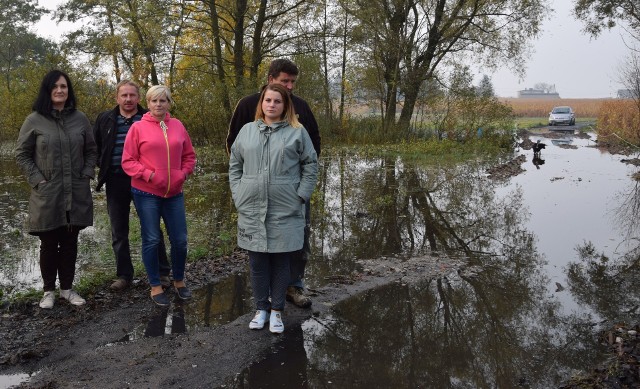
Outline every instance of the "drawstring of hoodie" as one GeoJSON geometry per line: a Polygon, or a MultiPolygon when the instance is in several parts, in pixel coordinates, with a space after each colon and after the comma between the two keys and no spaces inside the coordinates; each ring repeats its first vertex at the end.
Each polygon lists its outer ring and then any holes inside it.
{"type": "Polygon", "coordinates": [[[164,196],[165,197],[167,197],[170,191],[171,187],[171,166],[170,149],[167,130],[168,132],[168,127],[164,121],[160,121],[159,124],[163,132],[164,137],[167,150],[167,162],[168,164],[167,169],[168,179],[167,190],[164,196]]]}
{"type": "MultiPolygon", "coordinates": [[[[267,153],[266,158],[267,164],[267,168],[268,168],[268,161],[270,161],[270,148],[269,146],[270,136],[272,133],[272,128],[268,126],[263,131],[265,138],[263,142],[261,153],[261,163],[265,162],[265,148],[267,153]]],[[[271,169],[267,169],[267,175],[266,173],[267,179],[267,184],[270,184],[270,170],[271,169]]],[[[258,168],[261,169],[262,165],[258,168]]]]}

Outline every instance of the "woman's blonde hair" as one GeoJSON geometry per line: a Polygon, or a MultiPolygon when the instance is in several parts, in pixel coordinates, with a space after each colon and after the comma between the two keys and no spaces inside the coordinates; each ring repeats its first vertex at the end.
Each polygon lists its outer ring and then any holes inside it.
{"type": "Polygon", "coordinates": [[[159,97],[162,95],[164,95],[172,106],[174,103],[173,98],[172,100],[170,89],[167,87],[163,85],[154,85],[147,91],[146,95],[146,99],[147,103],[151,100],[159,97]]]}
{"type": "Polygon", "coordinates": [[[293,104],[292,98],[286,88],[279,84],[273,83],[265,86],[262,91],[260,97],[256,110],[255,120],[261,119],[264,120],[265,116],[262,108],[262,104],[266,91],[271,90],[279,93],[282,97],[284,105],[283,113],[281,119],[288,122],[293,127],[298,128],[303,127],[298,120],[293,104]]]}

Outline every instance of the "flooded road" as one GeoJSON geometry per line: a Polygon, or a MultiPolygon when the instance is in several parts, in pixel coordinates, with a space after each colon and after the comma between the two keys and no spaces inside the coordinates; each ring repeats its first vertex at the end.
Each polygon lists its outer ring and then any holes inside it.
{"type": "MultiPolygon", "coordinates": [[[[486,168],[498,164],[492,160],[453,166],[389,156],[382,157],[350,152],[326,152],[313,202],[313,257],[307,268],[307,285],[312,291],[338,280],[347,280],[356,271],[363,271],[361,260],[449,256],[465,259],[466,267],[437,279],[420,279],[383,285],[337,303],[325,314],[312,316],[299,326],[289,327],[271,348],[228,385],[235,388],[272,387],[316,388],[321,387],[513,387],[546,388],[556,387],[574,373],[593,367],[600,361],[603,350],[596,337],[600,327],[638,314],[639,292],[633,286],[637,274],[637,232],[638,188],[631,176],[638,169],[620,162],[623,157],[599,152],[591,140],[568,137],[562,141],[531,137],[548,144],[534,164],[533,151],[519,150],[527,159],[522,174],[500,182],[486,179],[486,168]]],[[[147,322],[134,324],[124,337],[113,339],[113,343],[199,331],[201,327],[222,326],[253,310],[247,274],[236,274],[197,291],[193,302],[160,312],[147,322]]],[[[22,234],[19,219],[23,216],[27,193],[17,172],[7,174],[0,185],[3,258],[14,258],[12,262],[3,260],[0,278],[3,287],[18,276],[23,287],[39,285],[34,240],[22,234]]],[[[200,172],[205,177],[188,186],[187,210],[208,226],[207,234],[214,235],[225,229],[215,223],[232,218],[224,164],[213,164],[200,172]]],[[[102,245],[109,256],[108,231],[96,199],[96,227],[82,235],[88,246],[102,245]]],[[[97,259],[88,255],[81,266],[86,269],[95,268],[97,259]]],[[[11,171],[11,161],[2,161],[3,172],[11,171]]]]}

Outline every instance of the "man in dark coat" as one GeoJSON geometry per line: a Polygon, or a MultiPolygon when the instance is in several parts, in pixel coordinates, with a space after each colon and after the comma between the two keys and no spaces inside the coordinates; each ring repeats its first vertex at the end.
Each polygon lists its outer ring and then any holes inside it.
{"type": "MultiPolygon", "coordinates": [[[[133,280],[134,270],[131,259],[129,239],[129,226],[130,204],[132,200],[130,178],[122,169],[121,162],[124,142],[128,131],[133,122],[139,121],[146,110],[139,105],[140,97],[139,86],[131,80],[123,80],[116,85],[116,100],[118,105],[113,109],[99,114],[94,125],[93,131],[98,150],[98,163],[99,171],[96,191],[100,191],[103,184],[106,184],[106,192],[107,208],[111,224],[112,244],[116,260],[116,273],[118,278],[109,287],[116,292],[128,287],[133,280]]],[[[163,239],[161,239],[161,246],[158,253],[160,262],[161,282],[168,287],[170,283],[169,275],[170,269],[163,239]]]]}
{"type": "MultiPolygon", "coordinates": [[[[317,122],[307,102],[301,98],[291,94],[299,73],[298,67],[291,61],[287,59],[277,59],[271,62],[268,73],[268,84],[276,83],[284,86],[289,91],[299,121],[307,131],[311,139],[318,158],[321,150],[321,140],[317,122]]],[[[306,223],[304,237],[304,247],[298,254],[291,258],[290,266],[291,274],[291,280],[287,292],[287,300],[300,307],[306,308],[311,306],[312,301],[304,292],[304,285],[303,281],[306,264],[310,253],[309,239],[310,223],[310,202],[306,202],[306,223]]],[[[226,148],[228,153],[242,127],[246,124],[255,120],[256,109],[260,98],[260,93],[256,93],[240,99],[233,114],[229,127],[229,131],[226,141],[226,148]]]]}

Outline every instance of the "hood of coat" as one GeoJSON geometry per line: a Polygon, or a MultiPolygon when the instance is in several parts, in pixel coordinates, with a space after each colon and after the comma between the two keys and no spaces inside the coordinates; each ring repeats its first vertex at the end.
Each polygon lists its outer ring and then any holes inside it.
{"type": "Polygon", "coordinates": [[[75,108],[71,106],[65,106],[61,111],[56,109],[52,109],[51,112],[51,117],[56,118],[54,119],[59,119],[63,117],[67,116],[75,111],[75,108]]]}
{"type": "Polygon", "coordinates": [[[286,121],[275,122],[270,125],[266,124],[262,119],[258,119],[258,122],[257,122],[259,130],[262,133],[270,130],[271,131],[276,131],[281,128],[287,126],[289,123],[286,121]]]}
{"type": "MultiPolygon", "coordinates": [[[[147,112],[143,115],[141,120],[151,122],[158,123],[158,120],[153,116],[152,116],[150,112],[147,112]]],[[[171,120],[170,114],[166,112],[164,120],[165,123],[171,120]]]]}

